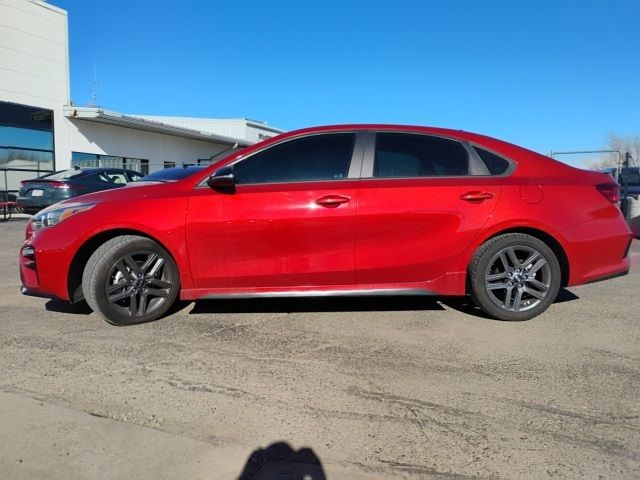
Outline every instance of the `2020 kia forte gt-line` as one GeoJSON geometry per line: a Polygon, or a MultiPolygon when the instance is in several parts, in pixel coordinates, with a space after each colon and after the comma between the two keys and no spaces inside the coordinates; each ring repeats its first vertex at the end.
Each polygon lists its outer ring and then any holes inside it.
{"type": "Polygon", "coordinates": [[[52,206],[30,219],[19,258],[24,293],[78,302],[83,298],[110,323],[121,325],[151,321],[163,315],[178,297],[184,300],[281,296],[426,294],[431,295],[469,295],[486,313],[503,320],[527,320],[545,311],[554,300],[559,289],[628,273],[631,233],[617,206],[620,187],[606,174],[576,169],[509,143],[473,133],[435,128],[381,125],[350,125],[313,128],[290,132],[220,158],[209,167],[114,190],[84,195],[52,206]]]}

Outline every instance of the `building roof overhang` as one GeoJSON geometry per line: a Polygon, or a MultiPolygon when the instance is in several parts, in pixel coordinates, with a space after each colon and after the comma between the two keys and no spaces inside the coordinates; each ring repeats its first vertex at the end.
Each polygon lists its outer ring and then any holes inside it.
{"type": "Polygon", "coordinates": [[[66,106],[64,109],[64,115],[68,118],[94,122],[145,131],[216,143],[220,144],[246,146],[252,144],[244,139],[228,137],[198,130],[181,127],[157,121],[124,114],[99,108],[88,107],[66,106]]]}

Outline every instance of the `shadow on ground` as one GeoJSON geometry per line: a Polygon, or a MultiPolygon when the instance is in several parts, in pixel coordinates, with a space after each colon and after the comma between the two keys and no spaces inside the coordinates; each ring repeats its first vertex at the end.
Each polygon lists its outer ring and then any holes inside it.
{"type": "MultiPolygon", "coordinates": [[[[486,319],[494,320],[474,304],[470,297],[393,296],[377,297],[360,296],[362,297],[325,297],[315,298],[311,297],[232,299],[202,300],[194,302],[189,314],[242,313],[344,312],[399,311],[441,311],[445,310],[444,306],[463,313],[486,319]]],[[[77,315],[88,315],[93,312],[85,300],[74,304],[65,301],[55,300],[48,300],[45,305],[47,311],[77,315]]],[[[568,290],[561,288],[555,303],[561,303],[575,300],[580,298],[568,290]]],[[[188,307],[191,302],[177,301],[164,316],[170,316],[188,307]]]]}
{"type": "Polygon", "coordinates": [[[319,459],[313,450],[305,447],[296,451],[288,444],[284,442],[276,442],[263,449],[256,449],[248,458],[238,480],[265,480],[288,479],[321,480],[326,480],[326,474],[319,459]]]}
{"type": "Polygon", "coordinates": [[[70,314],[79,315],[88,315],[92,313],[92,310],[89,306],[85,301],[78,302],[73,304],[67,301],[64,301],[52,299],[45,302],[45,310],[53,312],[70,314]]]}
{"type": "Polygon", "coordinates": [[[386,311],[444,310],[437,297],[430,297],[397,296],[392,297],[336,297],[306,298],[302,297],[290,298],[263,298],[203,300],[195,302],[190,314],[217,313],[279,313],[302,312],[331,312],[386,311]]]}
{"type": "MultiPolygon", "coordinates": [[[[393,296],[377,297],[361,297],[331,297],[309,298],[266,298],[203,300],[195,302],[189,314],[224,313],[280,313],[303,312],[337,312],[400,311],[418,311],[423,310],[436,311],[445,309],[443,305],[459,312],[487,319],[494,320],[474,304],[470,297],[393,296]]],[[[576,295],[565,289],[561,289],[555,303],[560,303],[579,299],[576,295]]]]}

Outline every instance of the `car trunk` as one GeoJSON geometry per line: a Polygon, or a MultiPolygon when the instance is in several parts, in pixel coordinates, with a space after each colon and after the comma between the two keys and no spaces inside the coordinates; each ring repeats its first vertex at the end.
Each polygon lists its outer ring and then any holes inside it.
{"type": "Polygon", "coordinates": [[[60,197],[59,193],[61,189],[68,189],[69,185],[63,182],[42,180],[31,180],[27,181],[23,181],[22,184],[19,195],[22,197],[31,197],[47,198],[60,197]]]}

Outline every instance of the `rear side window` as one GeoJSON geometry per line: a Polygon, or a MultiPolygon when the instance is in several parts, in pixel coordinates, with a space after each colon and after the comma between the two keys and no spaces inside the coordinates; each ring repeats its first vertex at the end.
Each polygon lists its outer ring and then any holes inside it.
{"type": "Polygon", "coordinates": [[[82,181],[93,182],[97,182],[112,183],[110,179],[103,173],[93,173],[84,176],[82,181]]]}
{"type": "Polygon", "coordinates": [[[233,166],[234,175],[238,184],[284,183],[291,182],[340,180],[347,177],[355,140],[355,135],[351,133],[345,134],[324,134],[305,137],[284,142],[257,153],[233,166]]]}
{"type": "Polygon", "coordinates": [[[469,175],[469,157],[467,151],[459,142],[447,139],[425,135],[397,133],[378,133],[376,139],[376,146],[373,177],[383,178],[408,177],[456,176],[469,175]]]}
{"type": "Polygon", "coordinates": [[[474,146],[474,149],[480,157],[483,162],[487,168],[491,175],[499,175],[503,174],[508,170],[511,165],[509,161],[493,153],[478,147],[474,146]]]}

